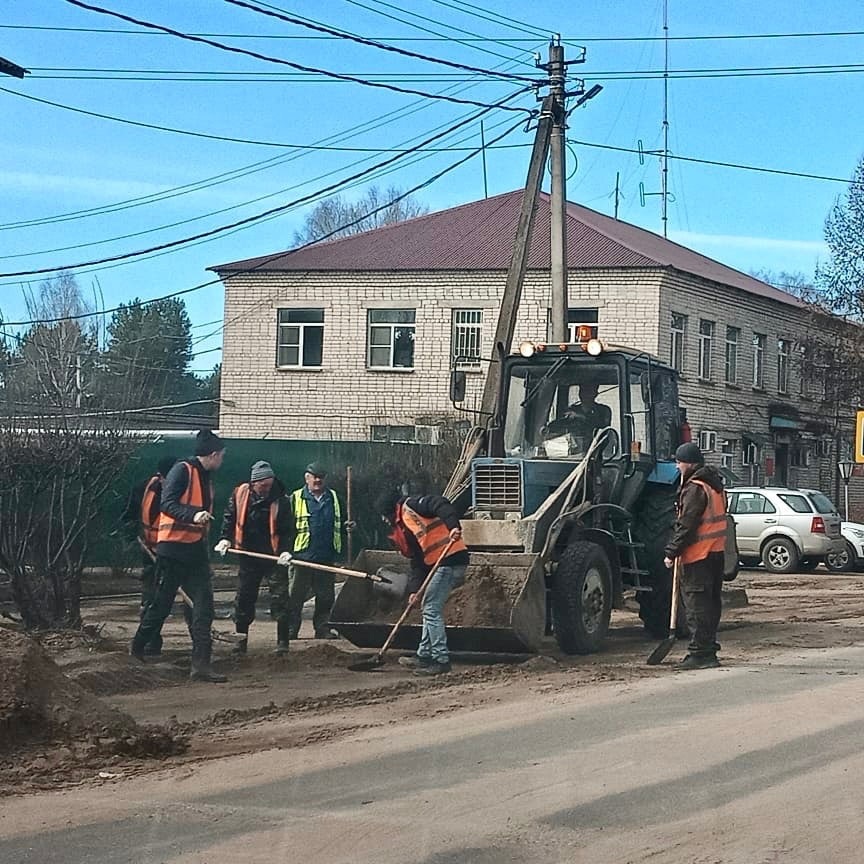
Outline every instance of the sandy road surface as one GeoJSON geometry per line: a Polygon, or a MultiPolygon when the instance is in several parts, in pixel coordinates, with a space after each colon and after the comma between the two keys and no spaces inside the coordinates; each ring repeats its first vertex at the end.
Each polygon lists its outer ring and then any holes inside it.
{"type": "MultiPolygon", "coordinates": [[[[394,665],[381,674],[359,675],[343,669],[350,645],[303,640],[287,663],[266,654],[270,625],[263,625],[252,655],[240,664],[222,661],[233,680],[224,687],[183,684],[183,669],[169,661],[128,680],[120,651],[57,651],[66,669],[138,719],[161,721],[175,715],[192,736],[189,753],[162,763],[118,759],[110,765],[49,763],[27,773],[27,759],[2,774],[6,792],[65,787],[65,792],[4,799],[0,804],[0,861],[199,862],[290,860],[301,849],[304,861],[665,861],[669,862],[860,861],[863,764],[861,669],[864,631],[864,577],[821,573],[786,577],[750,572],[741,578],[751,605],[726,611],[722,637],[725,669],[686,674],[643,665],[650,648],[631,613],[618,614],[607,652],[588,658],[540,657],[518,666],[462,666],[445,680],[417,681],[394,665]],[[99,768],[119,776],[100,782],[99,768]]],[[[111,625],[118,640],[131,620],[111,625]]]]}

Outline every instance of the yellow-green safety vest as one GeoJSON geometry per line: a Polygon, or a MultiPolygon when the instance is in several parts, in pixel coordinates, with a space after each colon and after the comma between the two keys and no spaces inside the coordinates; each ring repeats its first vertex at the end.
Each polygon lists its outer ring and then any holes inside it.
{"type": "MultiPolygon", "coordinates": [[[[309,512],[303,493],[305,486],[292,492],[292,501],[296,531],[293,553],[301,552],[309,548],[311,540],[311,534],[309,528],[309,512]]],[[[329,493],[332,497],[334,510],[333,531],[333,548],[338,555],[341,551],[341,511],[338,497],[334,491],[328,489],[325,494],[329,493]]]]}

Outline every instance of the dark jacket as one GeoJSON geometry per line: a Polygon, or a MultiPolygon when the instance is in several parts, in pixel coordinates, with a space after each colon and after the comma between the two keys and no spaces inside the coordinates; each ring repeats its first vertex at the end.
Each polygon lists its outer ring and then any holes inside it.
{"type": "MultiPolygon", "coordinates": [[[[448,499],[440,495],[428,495],[419,497],[409,497],[402,502],[419,515],[426,518],[440,518],[449,530],[460,526],[459,516],[456,510],[448,499]]],[[[417,591],[431,568],[425,563],[422,550],[411,532],[405,531],[412,554],[411,559],[412,571],[408,586],[409,592],[417,591]]],[[[449,566],[467,566],[470,559],[468,551],[462,550],[446,557],[442,564],[449,566]]]]}
{"type": "Polygon", "coordinates": [[[710,466],[700,466],[693,473],[682,479],[677,506],[677,518],[673,526],[671,536],[665,548],[665,556],[673,560],[695,539],[696,533],[709,500],[704,489],[691,480],[700,480],[719,492],[723,491],[723,480],[717,470],[710,466]]]}
{"type": "MultiPolygon", "coordinates": [[[[273,555],[270,534],[270,507],[273,501],[278,501],[276,528],[279,539],[279,544],[276,554],[290,550],[290,540],[293,524],[293,517],[289,500],[286,496],[284,485],[276,478],[267,496],[263,498],[250,490],[249,504],[245,523],[243,548],[250,551],[273,555]]],[[[220,539],[226,539],[234,544],[236,521],[236,498],[232,493],[224,511],[220,539]]]]}
{"type": "MultiPolygon", "coordinates": [[[[189,475],[185,463],[189,463],[200,476],[204,500],[203,509],[209,511],[212,507],[210,473],[204,469],[197,457],[175,463],[162,483],[161,511],[178,521],[193,524],[195,515],[199,508],[183,504],[180,499],[187,489],[189,475]]],[[[193,543],[163,542],[157,543],[157,555],[189,563],[206,565],[209,560],[208,539],[206,533],[201,541],[193,543]]]]}

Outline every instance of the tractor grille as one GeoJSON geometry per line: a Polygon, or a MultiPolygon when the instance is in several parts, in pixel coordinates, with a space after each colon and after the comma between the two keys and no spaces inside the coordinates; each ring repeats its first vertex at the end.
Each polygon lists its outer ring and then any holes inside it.
{"type": "Polygon", "coordinates": [[[521,463],[498,460],[487,462],[474,462],[473,470],[474,506],[478,509],[520,511],[522,507],[521,463]]]}

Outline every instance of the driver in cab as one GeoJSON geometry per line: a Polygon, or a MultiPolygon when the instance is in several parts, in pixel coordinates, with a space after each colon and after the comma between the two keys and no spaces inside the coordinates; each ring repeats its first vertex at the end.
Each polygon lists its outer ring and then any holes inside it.
{"type": "Polygon", "coordinates": [[[579,385],[579,401],[570,405],[565,413],[560,417],[550,422],[544,429],[546,433],[551,435],[570,433],[591,439],[597,430],[610,426],[612,418],[612,413],[609,407],[596,401],[599,389],[598,384],[584,383],[579,385]]]}

